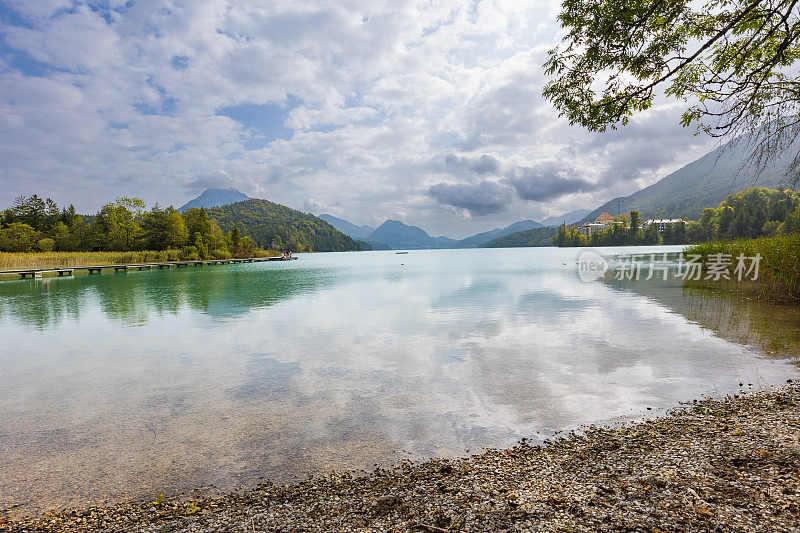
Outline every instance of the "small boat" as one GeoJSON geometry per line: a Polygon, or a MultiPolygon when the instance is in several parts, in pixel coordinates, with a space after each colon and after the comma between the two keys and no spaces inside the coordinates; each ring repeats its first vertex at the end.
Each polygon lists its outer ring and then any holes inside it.
{"type": "Polygon", "coordinates": [[[395,253],[398,255],[404,255],[409,253],[406,251],[400,251],[395,253]]]}

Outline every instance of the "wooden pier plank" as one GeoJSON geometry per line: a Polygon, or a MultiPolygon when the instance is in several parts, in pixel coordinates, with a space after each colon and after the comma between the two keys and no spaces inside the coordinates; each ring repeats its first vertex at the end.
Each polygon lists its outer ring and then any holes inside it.
{"type": "Polygon", "coordinates": [[[156,263],[115,264],[97,265],[88,265],[68,267],[60,267],[4,270],[0,270],[0,279],[8,279],[7,276],[18,276],[23,279],[30,277],[39,278],[48,273],[60,276],[73,275],[75,271],[85,270],[90,274],[102,274],[102,270],[126,271],[130,269],[142,270],[155,268],[164,269],[162,268],[197,266],[227,264],[238,264],[259,262],[297,260],[297,256],[287,257],[269,257],[234,259],[214,260],[179,261],[156,263]]]}

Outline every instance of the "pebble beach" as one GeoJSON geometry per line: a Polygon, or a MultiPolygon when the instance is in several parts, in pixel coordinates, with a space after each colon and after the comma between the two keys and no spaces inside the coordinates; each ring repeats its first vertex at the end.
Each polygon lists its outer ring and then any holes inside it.
{"type": "Polygon", "coordinates": [[[406,463],[369,473],[333,473],[291,485],[265,484],[254,489],[217,498],[172,501],[168,499],[62,511],[32,518],[15,517],[12,509],[0,509],[0,530],[17,532],[50,531],[168,532],[267,531],[601,531],[800,531],[800,386],[791,382],[779,388],[742,392],[720,399],[704,398],[692,401],[659,418],[620,427],[591,427],[536,446],[523,441],[511,449],[493,450],[457,460],[439,459],[416,464],[406,463]]]}

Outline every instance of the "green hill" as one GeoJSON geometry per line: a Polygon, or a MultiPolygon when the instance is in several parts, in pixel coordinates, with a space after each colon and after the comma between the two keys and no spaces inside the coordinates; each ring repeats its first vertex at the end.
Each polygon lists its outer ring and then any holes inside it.
{"type": "Polygon", "coordinates": [[[616,198],[602,205],[587,215],[583,220],[592,221],[604,211],[614,215],[638,209],[642,219],[659,218],[686,218],[693,220],[700,218],[703,209],[716,206],[731,194],[755,186],[773,189],[782,189],[788,186],[785,176],[788,167],[799,146],[800,140],[787,148],[774,165],[760,173],[746,161],[751,149],[743,141],[732,141],[674,172],[654,184],[627,197],[616,198]]]}
{"type": "Polygon", "coordinates": [[[223,231],[228,232],[236,225],[242,234],[251,237],[262,247],[280,250],[286,248],[301,252],[356,251],[361,249],[356,241],[337,230],[327,222],[313,215],[301,212],[279,204],[259,199],[252,199],[231,204],[207,209],[208,216],[219,224],[223,231]]]}
{"type": "Polygon", "coordinates": [[[512,247],[533,247],[552,246],[552,238],[558,231],[558,227],[542,227],[518,232],[495,239],[483,245],[483,247],[499,248],[512,247]]]}
{"type": "Polygon", "coordinates": [[[543,227],[541,223],[530,220],[522,220],[514,223],[504,228],[497,228],[492,230],[468,237],[457,242],[454,247],[464,248],[481,247],[493,240],[515,233],[543,227]]]}

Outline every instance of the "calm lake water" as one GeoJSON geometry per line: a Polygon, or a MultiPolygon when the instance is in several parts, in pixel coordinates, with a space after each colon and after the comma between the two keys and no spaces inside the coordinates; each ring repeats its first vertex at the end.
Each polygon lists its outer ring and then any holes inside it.
{"type": "MultiPolygon", "coordinates": [[[[578,249],[529,248],[323,254],[302,255],[299,261],[0,282],[0,500],[29,511],[182,492],[199,487],[221,491],[256,485],[262,477],[284,482],[335,469],[369,469],[408,458],[467,455],[488,446],[509,446],[524,436],[537,440],[582,424],[641,418],[703,394],[721,395],[739,389],[739,382],[763,387],[797,377],[800,316],[797,308],[763,305],[727,291],[686,288],[679,282],[580,282],[575,264],[578,249]]],[[[626,249],[604,249],[604,253],[625,253],[626,249]]],[[[649,251],[680,250],[664,246],[649,251]]]]}

